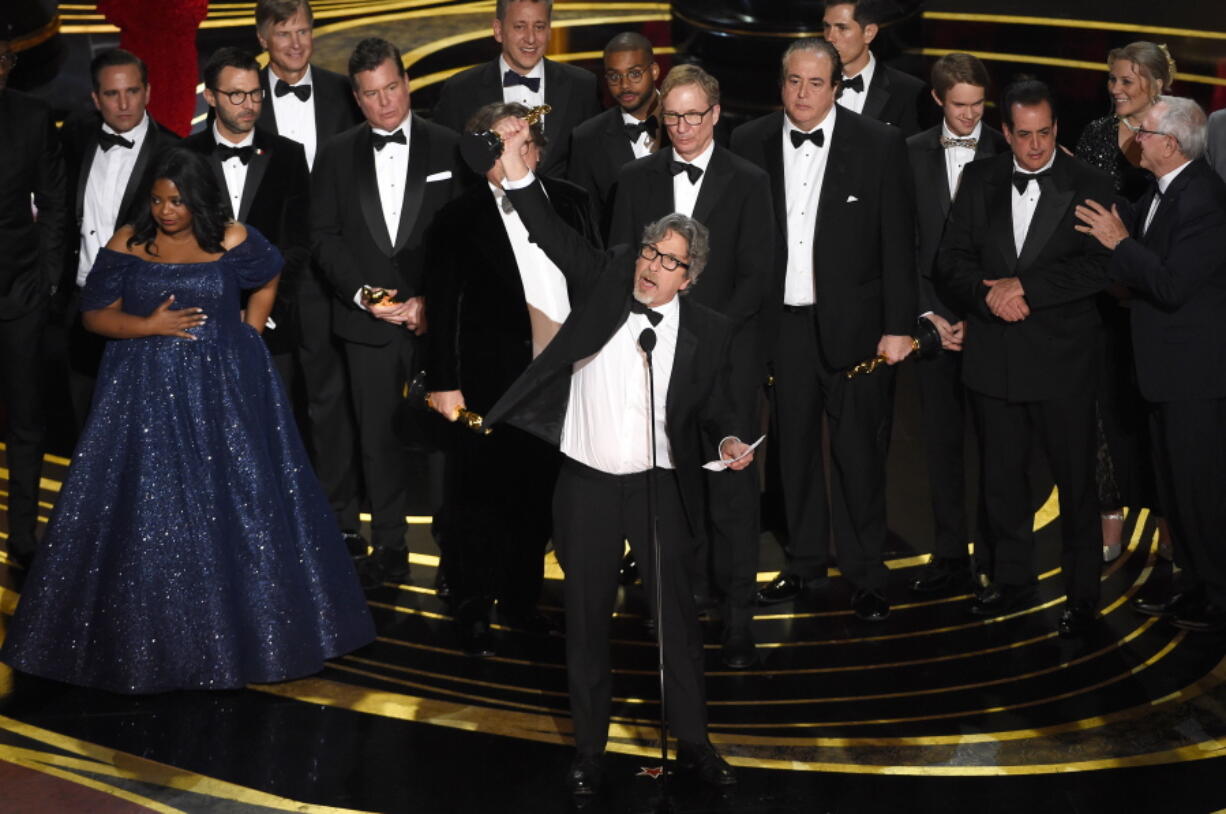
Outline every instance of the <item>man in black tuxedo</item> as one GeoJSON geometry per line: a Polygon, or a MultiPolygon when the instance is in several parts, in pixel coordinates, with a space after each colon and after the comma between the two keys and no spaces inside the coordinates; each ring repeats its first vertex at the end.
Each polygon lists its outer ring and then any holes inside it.
{"type": "Polygon", "coordinates": [[[978,617],[1000,616],[1020,609],[1033,597],[1036,574],[1032,505],[1028,477],[1029,451],[1036,441],[1043,445],[1059,493],[1063,575],[1069,600],[1057,628],[1063,637],[1080,636],[1095,622],[1100,586],[1101,545],[1094,478],[1096,449],[1094,399],[1101,325],[1093,295],[1106,287],[1107,252],[1094,240],[1075,231],[1074,206],[1087,198],[1107,202],[1113,198],[1111,178],[1058,150],[1056,113],[1050,91],[1044,83],[1028,78],[1009,85],[1001,105],[1004,132],[1012,151],[966,166],[938,253],[936,282],[943,300],[966,314],[962,375],[972,395],[983,447],[983,485],[994,550],[992,584],[978,594],[970,609],[978,617]]]}
{"type": "Polygon", "coordinates": [[[476,110],[494,101],[517,102],[530,108],[548,104],[553,110],[543,118],[546,137],[550,146],[542,160],[541,174],[566,178],[571,133],[576,126],[600,112],[595,77],[588,71],[543,57],[550,35],[552,0],[496,0],[493,37],[501,46],[501,55],[496,59],[461,72],[446,81],[431,117],[436,122],[460,133],[476,110]]]}
{"type": "MultiPolygon", "coordinates": [[[[940,333],[943,351],[917,365],[923,431],[935,528],[933,558],[910,583],[911,590],[923,594],[966,588],[970,583],[969,528],[966,516],[965,440],[966,424],[966,393],[961,374],[962,344],[965,334],[965,318],[940,299],[933,287],[933,270],[945,223],[963,171],[967,163],[1009,150],[1003,135],[982,121],[989,78],[983,63],[971,54],[955,53],[938,58],[931,72],[932,96],[942,111],[942,123],[907,139],[915,192],[917,239],[917,262],[920,317],[928,319],[940,333]]],[[[981,488],[976,557],[979,572],[991,573],[991,548],[983,537],[988,531],[981,488]]]]}
{"type": "Polygon", "coordinates": [[[736,783],[735,775],[707,739],[701,632],[689,579],[692,537],[702,525],[702,461],[718,457],[740,472],[752,462],[752,451],[737,435],[741,425],[727,393],[733,329],[725,318],[679,294],[697,284],[708,256],[707,229],[689,217],[674,213],[648,225],[638,239],[605,254],[571,229],[554,212],[517,150],[528,133],[521,120],[503,120],[499,128],[507,146],[501,159],[508,195],[533,239],[566,275],[574,296],[573,311],[552,342],[489,411],[491,422],[508,422],[561,447],[563,461],[554,497],[554,538],[565,579],[568,682],[577,754],[567,781],[573,794],[592,794],[601,782],[600,758],[606,746],[611,690],[608,635],[620,557],[626,539],[642,564],[648,595],[655,605],[654,556],[648,535],[647,492],[654,485],[663,605],[655,610],[663,648],[667,711],[671,732],[679,739],[678,763],[716,786],[736,783]],[[649,400],[645,351],[654,359],[654,400],[649,400]]]}
{"type": "MultiPolygon", "coordinates": [[[[293,300],[291,325],[296,334],[296,355],[310,426],[306,435],[315,468],[352,551],[365,553],[365,544],[359,536],[359,498],[356,430],[343,351],[332,327],[332,290],[318,265],[312,262],[299,273],[293,300]]],[[[257,0],[255,16],[258,39],[269,55],[269,65],[258,74],[265,95],[256,124],[262,130],[292,139],[303,146],[308,169],[313,168],[317,151],[327,140],[363,121],[348,78],[310,63],[313,51],[313,13],[308,0],[257,0]]]]}
{"type": "Polygon", "coordinates": [[[132,223],[140,209],[148,205],[141,193],[149,188],[145,177],[160,151],[180,141],[178,136],[152,119],[145,111],[150,92],[145,63],[133,54],[118,48],[101,52],[91,61],[92,97],[96,110],[69,116],[61,131],[70,192],[75,201],[75,230],[66,236],[65,270],[60,285],[66,295],[66,315],[73,319],[69,331],[70,395],[78,428],[83,426],[90,407],[98,368],[106,339],[83,328],[77,308],[78,298],[98,254],[119,226],[132,223]]]}
{"type": "Polygon", "coordinates": [[[789,601],[826,582],[829,562],[829,529],[833,526],[840,570],[855,589],[851,605],[858,618],[878,622],[889,614],[883,553],[886,538],[885,465],[892,420],[893,370],[888,368],[848,381],[842,372],[862,360],[883,354],[891,366],[908,356],[916,312],[913,203],[905,143],[900,131],[836,105],[842,71],[838,51],[825,40],[807,39],[794,43],[784,54],[780,79],[784,110],[752,121],[734,132],[733,149],[770,174],[777,216],[770,239],[780,244],[778,267],[764,308],[771,330],[769,352],[774,378],[774,421],[789,541],[790,562],[775,580],[758,590],[758,601],[767,604],[789,601]],[[828,501],[822,455],[822,418],[828,426],[833,469],[828,501]]]}
{"type": "Polygon", "coordinates": [[[650,41],[640,33],[627,31],[618,34],[606,45],[603,56],[604,77],[616,105],[577,126],[571,137],[569,178],[587,190],[595,207],[603,235],[607,238],[618,176],[622,167],[633,160],[651,155],[661,147],[664,131],[659,122],[659,95],[656,85],[660,72],[650,41]]]}
{"type": "Polygon", "coordinates": [[[66,213],[65,176],[61,150],[50,109],[37,99],[6,88],[9,73],[18,60],[4,29],[0,27],[0,154],[6,158],[0,164],[0,311],[0,396],[6,409],[5,460],[8,471],[7,549],[12,560],[27,568],[35,550],[44,425],[41,394],[40,355],[50,299],[62,269],[66,213]]]}
{"type": "Polygon", "coordinates": [[[457,193],[457,135],[411,114],[408,78],[398,48],[383,39],[369,37],[359,42],[349,60],[349,72],[355,95],[367,121],[331,139],[319,150],[312,180],[311,207],[313,254],[333,290],[333,327],[345,348],[358,431],[362,473],[371,505],[373,555],[364,571],[368,584],[378,578],[401,579],[407,575],[406,520],[408,477],[406,453],[395,423],[407,381],[420,367],[418,336],[426,331],[421,284],[426,262],[426,234],[437,211],[457,193]],[[385,290],[386,300],[366,296],[366,286],[385,290]]]}
{"type": "Polygon", "coordinates": [[[1148,615],[1169,616],[1176,627],[1190,631],[1219,632],[1226,629],[1226,551],[1221,534],[1226,525],[1226,506],[1220,491],[1226,480],[1226,378],[1221,374],[1226,352],[1226,223],[1226,186],[1205,161],[1206,129],[1204,111],[1191,99],[1161,96],[1145,116],[1137,133],[1142,165],[1156,176],[1155,184],[1121,217],[1091,200],[1075,210],[1084,231],[1091,234],[1112,252],[1109,277],[1133,290],[1131,318],[1139,386],[1145,399],[1153,404],[1151,426],[1162,504],[1175,536],[1175,559],[1181,570],[1181,588],[1171,596],[1142,595],[1132,602],[1135,609],[1148,615]]]}
{"type": "Polygon", "coordinates": [[[259,81],[259,67],[252,54],[235,47],[222,47],[213,54],[203,69],[204,98],[213,110],[212,124],[205,130],[186,138],[183,145],[207,157],[225,193],[234,220],[255,227],[282,252],[285,261],[277,288],[276,298],[263,336],[287,390],[295,379],[293,351],[296,347],[295,313],[291,305],[310,261],[309,174],[302,146],[297,142],[256,128],[266,94],[259,81]]]}
{"type": "MultiPolygon", "coordinates": [[[[718,81],[695,65],[674,66],[661,88],[661,118],[669,133],[670,146],[627,165],[620,172],[609,243],[634,245],[647,224],[675,211],[701,222],[711,234],[711,257],[700,288],[695,289],[694,299],[731,319],[736,334],[732,346],[739,378],[732,383],[733,406],[744,426],[756,426],[766,376],[759,313],[775,262],[770,183],[766,173],[714,142],[714,127],[720,116],[718,81]]],[[[736,471],[711,472],[707,477],[710,525],[697,553],[698,589],[703,599],[710,595],[712,581],[723,596],[724,661],[735,668],[749,667],[757,657],[750,629],[759,545],[759,487],[755,466],[736,471]]]]}
{"type": "MultiPolygon", "coordinates": [[[[431,260],[425,278],[427,333],[426,371],[432,407],[453,422],[461,406],[483,415],[551,340],[571,309],[566,279],[530,237],[502,188],[502,166],[496,162],[481,185],[475,185],[438,212],[431,240],[431,260]]],[[[501,619],[510,626],[544,633],[550,627],[536,608],[543,577],[542,556],[551,534],[550,505],[558,464],[557,450],[515,427],[506,426],[486,437],[457,426],[447,450],[446,502],[452,517],[446,544],[448,580],[461,643],[468,654],[482,656],[494,653],[489,627],[491,607],[496,599],[501,619]]],[[[542,176],[551,207],[564,222],[594,245],[600,242],[585,191],[567,182],[542,176]]],[[[527,117],[526,106],[495,102],[479,110],[467,127],[472,133],[490,130],[506,117],[527,117]]],[[[523,144],[525,164],[534,171],[546,146],[539,122],[531,127],[532,138],[523,144]]]]}
{"type": "Polygon", "coordinates": [[[839,104],[855,112],[900,128],[907,137],[919,132],[919,106],[924,95],[924,84],[917,78],[877,61],[870,48],[884,17],[882,0],[833,0],[826,5],[823,20],[824,37],[837,49],[843,62],[842,92],[838,99],[839,104]]]}

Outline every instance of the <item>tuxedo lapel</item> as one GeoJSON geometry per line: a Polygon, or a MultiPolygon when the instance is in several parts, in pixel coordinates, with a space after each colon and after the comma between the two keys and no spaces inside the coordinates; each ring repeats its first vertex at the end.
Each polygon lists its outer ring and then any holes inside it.
{"type": "MultiPolygon", "coordinates": [[[[850,131],[853,121],[852,114],[836,104],[835,113],[835,128],[830,143],[825,172],[823,179],[815,225],[815,235],[821,235],[823,214],[841,200],[846,200],[849,167],[860,160],[857,156],[854,143],[855,134],[850,131]]],[[[814,240],[815,251],[820,241],[814,240]]]]}
{"type": "Polygon", "coordinates": [[[238,221],[246,222],[253,202],[257,194],[272,156],[266,148],[265,140],[261,138],[260,132],[257,128],[253,144],[254,151],[247,165],[246,176],[239,208],[238,221]]]}
{"type": "Polygon", "coordinates": [[[380,251],[390,257],[393,253],[393,249],[387,229],[379,196],[378,185],[375,171],[371,131],[369,127],[363,127],[355,140],[354,164],[359,204],[369,231],[380,251]]]}
{"type": "Polygon", "coordinates": [[[264,93],[263,101],[260,114],[257,120],[257,125],[277,134],[280,132],[277,126],[272,94],[271,77],[271,69],[266,67],[259,72],[260,83],[264,93]]]}
{"type": "Polygon", "coordinates": [[[733,173],[731,162],[722,148],[716,145],[704,176],[694,208],[693,218],[703,224],[708,225],[711,214],[726,192],[733,173]]]}
{"type": "Polygon", "coordinates": [[[989,232],[988,242],[995,246],[1000,253],[1006,268],[1012,273],[1018,262],[1018,253],[1015,245],[1012,222],[1012,186],[1010,181],[1012,166],[1011,161],[1001,165],[1003,171],[996,172],[986,185],[986,200],[988,204],[989,220],[988,228],[989,232]]]}
{"type": "Polygon", "coordinates": [[[1074,192],[1064,167],[1064,162],[1058,159],[1051,178],[1038,180],[1042,190],[1020,254],[1017,260],[1017,268],[1020,273],[1031,265],[1046,246],[1061,222],[1065,213],[1072,204],[1074,192]]]}
{"type": "Polygon", "coordinates": [[[410,119],[409,157],[405,190],[396,241],[392,253],[399,252],[408,241],[420,212],[424,195],[425,179],[431,165],[431,145],[415,113],[410,119]]]}
{"type": "Polygon", "coordinates": [[[612,166],[620,167],[636,159],[630,140],[626,135],[623,124],[620,108],[615,106],[607,114],[607,125],[604,129],[605,150],[610,157],[612,166]]]}
{"type": "Polygon", "coordinates": [[[878,62],[870,87],[866,89],[867,93],[864,105],[862,109],[862,115],[872,119],[879,120],[881,114],[890,98],[890,80],[882,64],[878,62]]]}
{"type": "Polygon", "coordinates": [[[85,142],[81,165],[77,180],[75,207],[76,219],[79,224],[83,218],[84,202],[89,176],[98,145],[97,129],[95,128],[85,142]]]}
{"type": "MultiPolygon", "coordinates": [[[[1178,203],[1180,195],[1191,177],[1191,166],[1183,170],[1170,184],[1160,200],[1152,221],[1142,237],[1143,245],[1164,249],[1167,244],[1171,215],[1178,203]]],[[[1143,227],[1145,218],[1152,203],[1153,195],[1157,190],[1156,184],[1143,198],[1145,207],[1137,212],[1140,219],[1138,226],[1143,227]]]]}
{"type": "MultiPolygon", "coordinates": [[[[144,176],[152,161],[152,157],[160,146],[161,133],[156,122],[149,116],[147,133],[128,179],[118,212],[119,218],[122,219],[124,214],[128,212],[136,196],[139,192],[144,176]]],[[[115,223],[116,228],[123,224],[115,223]]]]}
{"type": "Polygon", "coordinates": [[[943,218],[947,216],[951,207],[952,193],[949,187],[949,182],[946,164],[945,149],[940,143],[941,131],[938,127],[933,135],[925,156],[925,167],[928,183],[935,191],[936,199],[940,207],[943,218]]]}
{"type": "Polygon", "coordinates": [[[785,235],[787,230],[786,180],[783,159],[783,144],[782,140],[783,114],[778,114],[775,118],[776,126],[770,128],[762,143],[762,152],[766,169],[771,179],[773,196],[774,212],[780,229],[785,235]]]}
{"type": "Polygon", "coordinates": [[[473,235],[483,235],[484,249],[490,255],[489,259],[494,274],[503,277],[505,285],[512,291],[519,291],[523,297],[523,284],[518,267],[518,262],[507,231],[504,219],[498,209],[499,204],[487,184],[483,183],[472,193],[478,196],[478,202],[474,209],[473,235]]]}
{"type": "MultiPolygon", "coordinates": [[[[652,170],[648,192],[647,210],[651,215],[647,222],[653,221],[664,215],[675,211],[675,205],[673,186],[673,177],[669,168],[670,161],[675,160],[675,155],[671,147],[643,160],[652,161],[652,170]]],[[[636,244],[639,236],[635,235],[636,244]]]]}
{"type": "Polygon", "coordinates": [[[681,300],[678,309],[678,331],[673,362],[666,399],[666,426],[670,431],[680,426],[677,416],[682,396],[681,391],[686,385],[689,372],[693,370],[694,361],[697,355],[699,343],[697,337],[689,327],[690,315],[685,300],[681,300]]]}

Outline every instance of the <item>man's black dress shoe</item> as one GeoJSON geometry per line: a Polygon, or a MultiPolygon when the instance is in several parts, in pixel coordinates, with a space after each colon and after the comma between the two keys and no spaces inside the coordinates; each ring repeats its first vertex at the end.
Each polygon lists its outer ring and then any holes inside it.
{"type": "Polygon", "coordinates": [[[409,551],[405,548],[376,548],[371,556],[378,564],[381,569],[384,581],[397,582],[404,582],[408,580],[410,569],[408,558],[409,551]]]}
{"type": "Polygon", "coordinates": [[[807,580],[796,574],[784,572],[779,574],[775,579],[758,590],[756,596],[759,605],[771,605],[794,600],[804,593],[818,589],[828,582],[828,577],[815,577],[807,580]]]}
{"type": "Polygon", "coordinates": [[[456,620],[457,632],[461,647],[465,655],[476,658],[485,658],[495,655],[494,642],[488,621],[483,618],[469,620],[456,620]]]}
{"type": "Polygon", "coordinates": [[[889,602],[878,592],[874,590],[859,590],[852,597],[852,609],[856,617],[864,621],[869,621],[873,622],[882,621],[888,617],[890,612],[889,602]]]}
{"type": "Polygon", "coordinates": [[[677,764],[680,771],[697,775],[705,783],[716,786],[729,786],[737,783],[737,778],[734,770],[715,750],[710,742],[698,743],[678,741],[677,764]]]}
{"type": "Polygon", "coordinates": [[[434,582],[434,587],[437,598],[441,600],[449,600],[451,597],[451,592],[445,569],[441,562],[436,570],[434,582]]]}
{"type": "Polygon", "coordinates": [[[978,593],[969,608],[971,615],[981,618],[990,618],[1008,614],[1023,608],[1034,598],[1035,590],[1033,586],[1020,586],[994,583],[978,593]]]}
{"type": "Polygon", "coordinates": [[[937,557],[923,567],[909,584],[909,588],[913,593],[930,594],[965,588],[970,585],[971,579],[969,558],[941,558],[937,557]]]}
{"type": "Polygon", "coordinates": [[[365,540],[359,533],[352,531],[343,531],[342,535],[350,556],[356,558],[365,556],[369,553],[369,549],[365,540]]]}
{"type": "Polygon", "coordinates": [[[560,632],[560,628],[547,616],[534,607],[525,611],[516,609],[512,610],[504,609],[500,604],[499,609],[499,621],[506,626],[535,635],[546,636],[560,632]]]}
{"type": "Polygon", "coordinates": [[[632,552],[627,552],[624,556],[619,572],[618,582],[620,585],[627,586],[634,584],[639,579],[639,571],[637,563],[632,552]]]}
{"type": "Polygon", "coordinates": [[[1187,603],[1178,608],[1171,620],[1173,626],[1182,630],[1193,632],[1213,633],[1226,631],[1226,608],[1212,600],[1193,603],[1187,603]]]}
{"type": "Polygon", "coordinates": [[[1196,605],[1200,603],[1200,596],[1198,592],[1186,590],[1172,592],[1166,595],[1140,595],[1134,598],[1130,604],[1134,611],[1144,615],[1159,617],[1177,615],[1183,607],[1196,605]]]}
{"type": "Polygon", "coordinates": [[[753,638],[747,628],[729,632],[724,641],[722,648],[722,660],[725,665],[734,669],[745,669],[753,665],[757,660],[756,646],[753,638]]]}
{"type": "Polygon", "coordinates": [[[1078,603],[1066,607],[1057,625],[1057,633],[1062,638],[1079,638],[1090,632],[1098,620],[1098,615],[1093,606],[1086,604],[1078,603]]]}
{"type": "Polygon", "coordinates": [[[567,786],[570,793],[577,796],[587,796],[595,794],[599,789],[603,779],[603,773],[599,756],[577,755],[572,762],[567,778],[567,786]]]}
{"type": "Polygon", "coordinates": [[[378,561],[372,556],[358,557],[354,561],[360,584],[364,591],[369,591],[381,586],[384,578],[384,572],[378,561]]]}

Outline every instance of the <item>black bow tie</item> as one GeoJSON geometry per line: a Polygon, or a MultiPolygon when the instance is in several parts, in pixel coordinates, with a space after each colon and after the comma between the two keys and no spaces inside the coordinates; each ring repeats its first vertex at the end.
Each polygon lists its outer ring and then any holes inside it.
{"type": "Polygon", "coordinates": [[[511,87],[515,85],[521,85],[525,87],[530,91],[534,93],[539,92],[541,80],[539,77],[529,77],[523,76],[511,70],[507,70],[504,74],[503,81],[503,87],[511,87]]]}
{"type": "Polygon", "coordinates": [[[978,139],[969,137],[963,138],[941,136],[940,143],[943,148],[961,147],[973,150],[977,149],[978,139]]]}
{"type": "Polygon", "coordinates": [[[282,97],[291,93],[295,96],[302,102],[307,102],[310,98],[312,90],[310,84],[291,85],[280,79],[278,79],[274,87],[274,93],[276,97],[282,97]]]}
{"type": "Polygon", "coordinates": [[[254,153],[254,146],[250,145],[239,147],[233,147],[220,144],[215,145],[215,151],[223,163],[231,158],[237,157],[244,165],[248,164],[254,153]]]}
{"type": "Polygon", "coordinates": [[[1052,173],[1050,169],[1035,173],[1026,173],[1015,170],[1012,176],[1012,181],[1019,194],[1023,194],[1032,179],[1037,181],[1042,178],[1050,177],[1052,173]]]}
{"type": "Polygon", "coordinates": [[[658,122],[655,116],[650,116],[642,122],[636,123],[624,123],[624,129],[627,136],[632,142],[637,142],[643,133],[649,134],[654,140],[658,129],[658,122]]]}
{"type": "Polygon", "coordinates": [[[389,143],[407,144],[407,140],[402,128],[388,135],[382,135],[372,131],[371,135],[373,145],[375,150],[380,151],[389,143]]]}
{"type": "Polygon", "coordinates": [[[134,145],[134,140],[127,139],[117,134],[111,133],[104,130],[99,130],[99,145],[104,152],[108,151],[112,147],[118,146],[127,149],[131,149],[134,145]]]}
{"type": "Polygon", "coordinates": [[[672,160],[669,164],[669,168],[672,175],[675,176],[683,172],[687,174],[691,184],[696,184],[703,174],[703,169],[693,164],[672,160]]]}
{"type": "Polygon", "coordinates": [[[793,147],[798,149],[807,141],[813,142],[814,146],[821,148],[824,144],[824,130],[818,129],[809,133],[805,133],[797,130],[790,130],[790,137],[793,147]]]}
{"type": "Polygon", "coordinates": [[[842,86],[845,91],[849,90],[863,93],[865,88],[862,73],[852,78],[843,77],[842,86]]]}
{"type": "Polygon", "coordinates": [[[648,319],[653,327],[657,326],[663,319],[663,314],[647,306],[638,300],[631,297],[630,312],[645,315],[648,319]]]}

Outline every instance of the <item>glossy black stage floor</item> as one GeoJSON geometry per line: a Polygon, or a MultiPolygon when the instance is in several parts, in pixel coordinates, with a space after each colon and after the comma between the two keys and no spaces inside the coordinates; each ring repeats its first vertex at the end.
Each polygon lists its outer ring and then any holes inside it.
{"type": "MultiPolygon", "coordinates": [[[[1103,627],[1083,643],[1062,642],[1052,630],[1063,605],[1051,482],[1036,470],[1034,489],[1042,579],[1033,605],[989,623],[968,617],[968,595],[916,601],[904,587],[931,547],[931,523],[914,386],[903,370],[889,466],[892,616],[880,625],[861,623],[848,612],[848,586],[836,577],[827,592],[802,603],[759,609],[753,624],[763,660],[749,671],[727,671],[719,661],[717,621],[705,621],[712,738],[740,771],[741,784],[726,796],[680,782],[668,786],[673,810],[681,812],[991,812],[1210,811],[1226,807],[1226,639],[1187,634],[1129,611],[1126,601],[1145,585],[1169,578],[1170,565],[1156,555],[1154,522],[1144,507],[1128,511],[1125,555],[1103,569],[1103,627]]],[[[376,643],[307,680],[230,692],[125,697],[17,677],[0,665],[0,812],[267,812],[563,812],[574,807],[560,784],[571,757],[562,640],[499,627],[497,657],[475,662],[458,651],[447,608],[431,590],[437,553],[429,536],[425,487],[410,534],[414,574],[409,584],[384,585],[369,596],[381,633],[376,643]]],[[[1184,72],[1179,89],[1210,104],[1222,94],[1226,9],[1219,3],[1068,3],[940,0],[915,6],[921,40],[899,43],[899,57],[924,61],[948,48],[977,50],[995,72],[1025,67],[1045,73],[1081,103],[1066,111],[1061,141],[1071,144],[1082,120],[1102,111],[1102,57],[1108,47],[1149,35],[1171,44],[1184,72]]],[[[391,37],[404,48],[414,80],[414,106],[428,108],[443,78],[488,57],[490,4],[417,0],[320,0],[315,48],[321,64],[340,70],[354,41],[371,33],[391,37]]],[[[658,811],[662,783],[647,770],[657,767],[655,652],[644,622],[641,588],[621,596],[614,628],[615,700],[608,767],[611,787],[584,810],[610,812],[658,811]]],[[[667,3],[558,3],[551,55],[592,67],[606,38],[628,25],[647,29],[667,61],[692,32],[667,3]]],[[[200,49],[252,41],[247,4],[213,2],[200,49]]],[[[91,4],[61,6],[63,36],[105,45],[110,37],[91,4]]],[[[71,430],[59,419],[43,485],[44,510],[54,504],[72,449],[71,430]]],[[[19,598],[16,572],[0,553],[0,635],[19,598]]],[[[550,560],[544,612],[561,623],[559,571],[550,560]]],[[[778,540],[763,534],[761,570],[765,580],[783,563],[778,540]]],[[[744,41],[723,34],[715,57],[733,59],[744,41]]],[[[65,77],[54,95],[72,101],[85,92],[65,77]]],[[[79,50],[69,49],[62,77],[81,70],[79,50]]]]}

